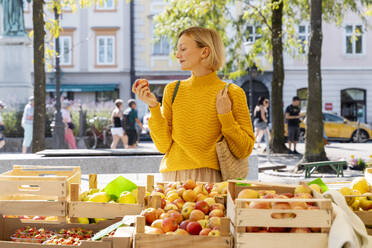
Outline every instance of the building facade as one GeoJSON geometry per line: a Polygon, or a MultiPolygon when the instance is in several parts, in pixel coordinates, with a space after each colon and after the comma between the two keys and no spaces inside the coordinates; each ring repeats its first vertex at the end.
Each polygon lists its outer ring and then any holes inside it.
{"type": "MultiPolygon", "coordinates": [[[[59,38],[60,42],[61,86],[61,90],[64,97],[76,102],[87,103],[95,103],[108,101],[112,101],[118,98],[126,99],[130,99],[130,38],[130,26],[129,4],[125,1],[108,0],[102,6],[99,4],[84,9],[78,8],[73,13],[71,7],[67,6],[63,8],[60,20],[60,24],[63,29],[59,38]]],[[[46,82],[46,89],[49,100],[55,97],[55,77],[54,70],[55,62],[50,59],[51,70],[47,71],[46,82]]],[[[24,9],[25,13],[25,23],[27,30],[32,30],[32,4],[25,3],[24,9]]],[[[47,15],[53,18],[53,13],[47,13],[47,15]]]]}

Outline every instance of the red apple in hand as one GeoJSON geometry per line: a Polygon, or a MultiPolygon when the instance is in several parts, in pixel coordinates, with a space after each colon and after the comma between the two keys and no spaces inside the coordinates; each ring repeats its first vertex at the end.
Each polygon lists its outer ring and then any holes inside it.
{"type": "Polygon", "coordinates": [[[186,229],[190,234],[195,235],[199,235],[200,231],[201,233],[202,227],[200,224],[201,223],[196,222],[191,222],[187,225],[186,229]]]}

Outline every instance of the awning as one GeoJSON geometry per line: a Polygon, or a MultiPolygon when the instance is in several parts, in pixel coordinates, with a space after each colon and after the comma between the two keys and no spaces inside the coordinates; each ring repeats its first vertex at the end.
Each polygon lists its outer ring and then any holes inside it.
{"type": "MultiPolygon", "coordinates": [[[[62,84],[60,88],[61,92],[94,92],[111,91],[115,91],[115,90],[118,86],[118,84],[62,84]]],[[[46,84],[46,92],[56,92],[55,85],[52,85],[48,84],[47,86],[46,84]]]]}

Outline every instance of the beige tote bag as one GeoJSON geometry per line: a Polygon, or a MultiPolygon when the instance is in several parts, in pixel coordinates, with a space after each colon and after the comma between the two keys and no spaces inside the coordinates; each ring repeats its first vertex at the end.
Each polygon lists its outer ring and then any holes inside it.
{"type": "MultiPolygon", "coordinates": [[[[244,178],[248,176],[249,169],[249,165],[248,158],[244,159],[239,159],[234,156],[231,152],[229,148],[228,144],[225,138],[223,136],[222,138],[216,145],[216,150],[220,168],[222,176],[223,181],[230,180],[228,179],[244,178]]],[[[228,89],[229,84],[227,84],[225,89],[228,89]]]]}

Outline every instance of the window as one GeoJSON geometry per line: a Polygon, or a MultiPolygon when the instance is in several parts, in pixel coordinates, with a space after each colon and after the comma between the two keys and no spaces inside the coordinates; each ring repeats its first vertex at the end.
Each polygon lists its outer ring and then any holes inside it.
{"type": "Polygon", "coordinates": [[[361,25],[346,25],[345,30],[345,53],[348,54],[362,54],[364,53],[363,48],[363,26],[361,25]]]}
{"type": "Polygon", "coordinates": [[[307,52],[308,43],[309,43],[310,26],[308,25],[299,25],[298,28],[298,36],[299,42],[301,46],[300,53],[302,53],[302,54],[307,52]]]}
{"type": "Polygon", "coordinates": [[[344,121],[345,120],[341,117],[335,115],[329,114],[325,114],[327,113],[323,114],[324,121],[329,122],[334,122],[343,123],[344,121]]]}
{"type": "Polygon", "coordinates": [[[261,32],[261,26],[253,26],[251,25],[247,27],[246,33],[247,41],[250,42],[254,43],[254,42],[262,37],[261,32]]]}
{"type": "Polygon", "coordinates": [[[161,39],[159,40],[153,44],[153,55],[161,56],[165,56],[169,55],[170,51],[169,41],[168,38],[164,37],[159,38],[161,39]]]}
{"type": "Polygon", "coordinates": [[[308,90],[307,88],[301,88],[297,90],[297,95],[300,99],[300,107],[301,111],[306,111],[307,104],[308,90]]]}
{"type": "Polygon", "coordinates": [[[96,53],[97,57],[97,64],[100,65],[114,65],[115,63],[115,36],[97,36],[97,49],[96,53]]]}
{"type": "Polygon", "coordinates": [[[108,0],[104,1],[97,1],[96,4],[96,9],[99,10],[114,10],[115,8],[115,0],[108,0]]]}
{"type": "Polygon", "coordinates": [[[341,115],[345,118],[351,121],[358,121],[366,123],[367,122],[366,99],[366,89],[350,88],[349,89],[345,89],[341,91],[341,115]]]}
{"type": "Polygon", "coordinates": [[[104,91],[96,92],[96,102],[102,102],[113,101],[119,98],[119,92],[117,89],[114,91],[104,91]]]}
{"type": "Polygon", "coordinates": [[[72,37],[70,36],[61,36],[59,37],[60,49],[60,64],[63,65],[72,65],[72,37]]]}

